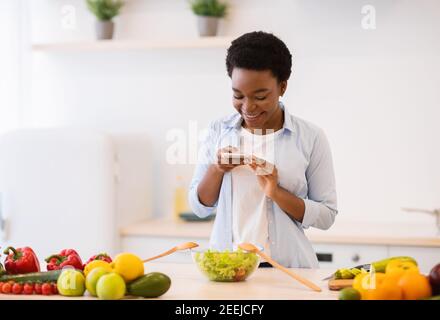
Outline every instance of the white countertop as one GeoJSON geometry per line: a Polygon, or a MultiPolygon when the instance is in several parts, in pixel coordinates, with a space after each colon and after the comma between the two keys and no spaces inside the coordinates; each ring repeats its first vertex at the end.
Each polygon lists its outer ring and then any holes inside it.
{"type": "MultiPolygon", "coordinates": [[[[291,269],[291,270],[315,283],[322,288],[322,292],[316,292],[311,290],[277,269],[271,268],[258,268],[246,281],[233,283],[226,283],[209,281],[197,268],[195,264],[148,263],[147,263],[145,272],[161,272],[166,274],[171,278],[172,284],[168,292],[158,299],[181,300],[243,300],[247,299],[254,300],[267,300],[274,299],[287,300],[291,299],[300,300],[320,300],[337,299],[338,292],[329,290],[327,281],[321,280],[335,270],[325,269],[291,269]]],[[[71,298],[65,297],[58,295],[51,296],[33,295],[10,295],[0,294],[0,299],[96,299],[87,295],[83,297],[71,298]]]]}
{"type": "MultiPolygon", "coordinates": [[[[381,245],[429,247],[440,248],[440,237],[433,235],[425,235],[423,228],[416,228],[412,225],[405,225],[393,226],[388,224],[358,223],[337,223],[328,230],[324,231],[311,228],[305,231],[308,237],[312,243],[333,244],[381,245]]],[[[121,236],[126,237],[140,237],[144,236],[153,237],[177,237],[181,238],[208,239],[210,235],[213,222],[189,222],[177,221],[170,219],[150,219],[121,229],[121,236]]]]}

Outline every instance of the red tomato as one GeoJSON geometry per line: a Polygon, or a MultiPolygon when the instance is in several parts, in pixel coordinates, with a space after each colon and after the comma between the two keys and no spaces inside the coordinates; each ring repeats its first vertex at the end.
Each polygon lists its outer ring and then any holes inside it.
{"type": "Polygon", "coordinates": [[[34,290],[36,294],[42,294],[42,284],[40,283],[36,283],[34,286],[34,290]]]}
{"type": "Polygon", "coordinates": [[[5,282],[0,282],[0,294],[2,291],[2,287],[4,283],[5,282]]]}
{"type": "Polygon", "coordinates": [[[45,295],[51,295],[52,293],[52,287],[50,283],[44,283],[42,286],[42,294],[45,295]]]}
{"type": "Polygon", "coordinates": [[[52,293],[54,294],[58,294],[58,292],[57,283],[52,283],[52,293]]]}
{"type": "Polygon", "coordinates": [[[10,283],[5,283],[4,285],[3,283],[2,289],[2,293],[8,294],[11,293],[12,287],[10,283]]]}
{"type": "Polygon", "coordinates": [[[18,283],[15,283],[12,287],[12,293],[15,294],[21,294],[23,290],[23,288],[22,284],[18,283]]]}
{"type": "Polygon", "coordinates": [[[33,294],[34,286],[32,284],[28,283],[26,283],[23,288],[23,293],[27,295],[31,295],[33,294]]]}

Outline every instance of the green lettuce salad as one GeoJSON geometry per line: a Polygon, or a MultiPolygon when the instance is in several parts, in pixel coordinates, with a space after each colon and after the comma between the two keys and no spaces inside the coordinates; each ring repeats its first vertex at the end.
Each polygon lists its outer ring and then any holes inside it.
{"type": "Polygon", "coordinates": [[[253,253],[246,252],[239,248],[237,251],[230,252],[229,250],[224,251],[208,250],[204,252],[194,252],[194,259],[200,269],[210,280],[217,281],[232,282],[245,280],[255,269],[258,265],[259,259],[257,255],[253,253]]]}

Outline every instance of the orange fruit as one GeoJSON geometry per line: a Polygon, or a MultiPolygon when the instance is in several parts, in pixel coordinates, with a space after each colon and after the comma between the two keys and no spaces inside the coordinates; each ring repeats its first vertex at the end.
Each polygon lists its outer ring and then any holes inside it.
{"type": "Polygon", "coordinates": [[[400,279],[399,278],[398,284],[402,290],[403,299],[408,300],[415,300],[430,297],[432,293],[428,278],[421,274],[417,272],[413,271],[409,271],[404,273],[400,279]]]}
{"type": "Polygon", "coordinates": [[[398,278],[393,277],[389,277],[386,275],[384,279],[378,285],[376,289],[372,289],[367,291],[366,298],[369,300],[402,300],[402,290],[398,284],[398,278]]]}
{"type": "Polygon", "coordinates": [[[360,292],[362,300],[376,299],[376,294],[380,293],[377,290],[385,279],[385,273],[366,273],[364,274],[358,274],[355,278],[352,287],[360,292]]]}

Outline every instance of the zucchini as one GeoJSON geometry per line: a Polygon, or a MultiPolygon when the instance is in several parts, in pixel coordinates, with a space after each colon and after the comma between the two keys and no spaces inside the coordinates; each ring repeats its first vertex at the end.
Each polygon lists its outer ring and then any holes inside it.
{"type": "Polygon", "coordinates": [[[61,270],[55,270],[44,272],[37,272],[24,274],[10,275],[1,275],[0,277],[0,281],[2,282],[13,281],[19,283],[24,283],[29,282],[27,283],[50,282],[56,282],[59,276],[63,270],[59,269],[61,270]]]}

